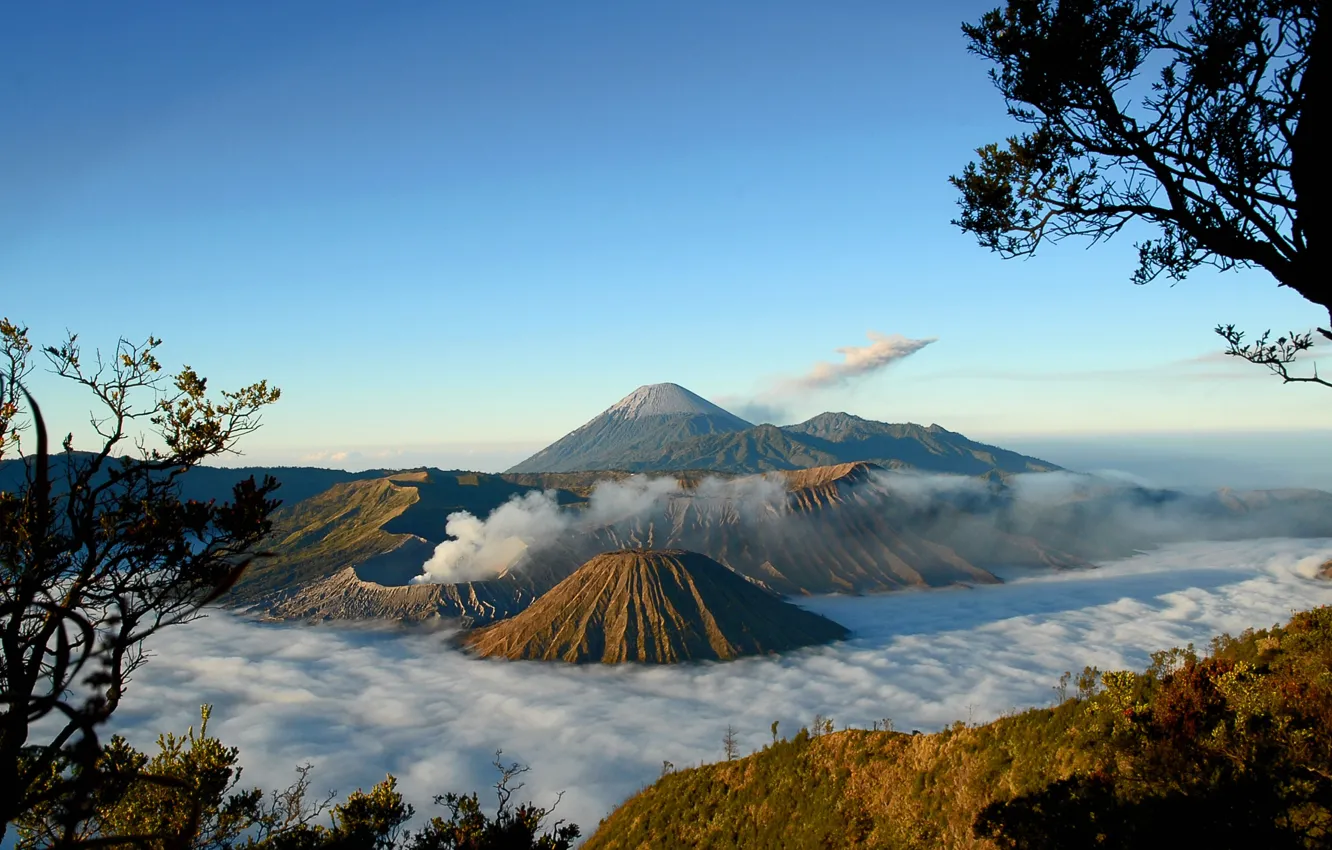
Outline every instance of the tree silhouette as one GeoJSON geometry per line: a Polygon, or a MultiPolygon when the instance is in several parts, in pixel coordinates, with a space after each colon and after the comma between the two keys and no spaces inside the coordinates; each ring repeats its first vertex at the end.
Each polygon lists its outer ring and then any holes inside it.
{"type": "Polygon", "coordinates": [[[577,825],[558,820],[548,831],[544,829],[545,822],[560,802],[559,796],[549,809],[526,802],[514,807],[512,798],[524,785],[514,781],[529,770],[528,766],[502,762],[502,751],[496,751],[493,764],[500,776],[495,785],[498,806],[495,816],[491,819],[483,812],[476,794],[449,793],[435,798],[435,803],[449,808],[449,818],[434,818],[419,832],[411,835],[405,850],[547,850],[569,850],[581,833],[577,825]]]}
{"type": "Polygon", "coordinates": [[[235,484],[231,501],[221,504],[180,499],[178,477],[199,462],[233,451],[238,440],[260,426],[259,411],[279,398],[279,391],[262,382],[210,398],[205,379],[188,367],[168,377],[154,354],[161,341],[150,337],[140,345],[121,340],[111,355],[85,357],[74,335],[43,351],[54,373],[89,392],[97,406],[90,423],[98,441],[91,452],[76,452],[72,434],[63,440],[63,453],[52,455],[41,409],[22,384],[31,370],[28,330],[5,320],[0,326],[0,364],[0,459],[18,452],[25,465],[25,481],[17,492],[0,492],[0,770],[6,790],[0,797],[0,840],[14,819],[43,806],[60,829],[52,832],[54,844],[74,844],[102,791],[117,779],[105,771],[96,729],[118,708],[132,673],[145,661],[143,642],[162,628],[187,621],[234,584],[249,563],[252,549],[269,530],[277,481],[248,479],[235,484]],[[22,437],[31,428],[35,452],[21,455],[22,437]]]}
{"type": "MultiPolygon", "coordinates": [[[[1155,234],[1137,243],[1139,263],[1132,280],[1142,285],[1163,274],[1178,281],[1203,264],[1225,269],[1257,267],[1332,315],[1332,289],[1327,272],[1327,206],[1317,187],[1326,184],[1327,159],[1316,130],[1326,112],[1326,86],[1315,81],[1325,72],[1327,33],[1319,28],[1319,0],[1201,0],[1190,5],[1187,20],[1170,0],[1013,0],[963,28],[970,51],[992,62],[991,78],[1007,103],[1009,114],[1030,130],[999,144],[987,144],[951,183],[961,192],[959,226],[1005,257],[1031,255],[1041,244],[1075,236],[1106,240],[1136,221],[1153,227],[1155,234]]],[[[1270,332],[1246,346],[1243,332],[1225,324],[1216,328],[1232,355],[1266,366],[1284,380],[1332,384],[1316,376],[1292,375],[1288,365],[1314,344],[1311,333],[1291,333],[1270,344],[1270,332]]],[[[1332,323],[1316,332],[1332,341],[1332,323]]]]}

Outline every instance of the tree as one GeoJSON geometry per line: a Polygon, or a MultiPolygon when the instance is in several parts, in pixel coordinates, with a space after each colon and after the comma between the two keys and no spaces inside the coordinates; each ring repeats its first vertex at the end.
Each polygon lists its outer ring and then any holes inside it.
{"type": "Polygon", "coordinates": [[[1318,608],[1295,615],[1285,627],[1216,639],[1211,657],[1200,657],[1191,646],[1152,654],[1153,664],[1142,674],[1119,670],[1100,674],[1101,688],[1079,686],[1077,723],[1064,733],[1095,758],[1092,766],[1007,799],[1001,796],[982,808],[974,823],[974,834],[1008,848],[1191,846],[1223,848],[1327,847],[1332,816],[1332,691],[1327,672],[1332,661],[1332,608],[1318,608]]]}
{"type": "MultiPolygon", "coordinates": [[[[581,833],[576,825],[559,822],[543,833],[543,824],[552,810],[530,804],[512,805],[512,796],[523,786],[514,779],[529,770],[524,766],[503,764],[496,753],[498,810],[493,820],[482,811],[476,795],[449,794],[435,799],[451,809],[448,820],[435,817],[419,833],[404,829],[416,812],[397,789],[397,780],[391,774],[368,791],[354,790],[343,802],[333,805],[334,793],[320,799],[310,795],[310,765],[297,768],[297,779],[287,789],[266,794],[259,788],[242,788],[238,751],[207,734],[211,708],[205,704],[198,733],[191,727],[185,735],[165,734],[158,738],[158,753],[150,757],[116,735],[102,749],[95,764],[101,778],[86,817],[67,841],[60,800],[47,801],[19,817],[17,850],[29,850],[71,843],[85,846],[130,845],[147,850],[507,850],[569,850],[581,833]],[[328,824],[316,822],[327,812],[328,824]]],[[[55,765],[51,777],[79,765],[55,765]]]]}
{"type": "Polygon", "coordinates": [[[735,729],[732,725],[728,724],[726,731],[723,737],[723,744],[724,754],[727,761],[734,760],[738,754],[738,742],[735,729]]]}
{"type": "MultiPolygon", "coordinates": [[[[1325,73],[1327,32],[1319,28],[1320,0],[1197,0],[1184,23],[1173,0],[1012,0],[963,29],[972,52],[994,63],[990,77],[1007,102],[1009,114],[1031,131],[978,149],[979,158],[949,180],[961,192],[958,226],[1004,257],[1031,255],[1042,243],[1077,236],[1106,240],[1136,221],[1156,230],[1139,244],[1134,283],[1145,284],[1163,274],[1178,281],[1203,264],[1221,269],[1260,268],[1332,316],[1332,289],[1327,272],[1327,211],[1318,187],[1327,183],[1327,159],[1316,128],[1326,119],[1327,86],[1315,82],[1325,73]]],[[[1272,342],[1270,331],[1248,346],[1232,324],[1216,327],[1232,355],[1266,366],[1284,380],[1332,385],[1321,377],[1293,375],[1288,366],[1313,345],[1312,333],[1291,333],[1272,342]]],[[[1332,341],[1332,322],[1316,332],[1332,341]]]]}
{"type": "MultiPolygon", "coordinates": [[[[332,807],[333,793],[319,801],[310,799],[309,764],[298,768],[294,784],[267,797],[260,788],[241,789],[238,750],[207,734],[211,707],[204,705],[198,735],[192,726],[185,735],[165,734],[158,738],[158,753],[150,758],[117,735],[100,751],[96,766],[101,778],[87,815],[71,838],[76,845],[128,844],[147,850],[205,850],[237,847],[270,850],[385,850],[401,846],[408,835],[403,829],[415,811],[405,802],[392,775],[366,792],[359,789],[332,807]],[[329,825],[314,823],[327,811],[329,825]]],[[[26,812],[18,819],[18,850],[31,850],[68,843],[60,800],[53,800],[26,812]]],[[[51,773],[56,778],[63,769],[58,765],[51,773]]],[[[78,771],[80,765],[64,765],[78,771]]]]}
{"type": "MultiPolygon", "coordinates": [[[[332,795],[316,803],[309,802],[309,764],[297,769],[298,779],[283,792],[274,792],[268,804],[261,789],[241,790],[237,748],[227,747],[207,733],[211,707],[204,705],[198,735],[192,726],[184,736],[167,733],[158,737],[158,753],[152,757],[135,749],[122,736],[114,736],[102,749],[95,764],[100,780],[93,789],[93,801],[71,837],[73,843],[125,843],[147,848],[194,848],[227,847],[243,843],[273,844],[320,830],[312,821],[330,808],[332,795]]],[[[30,850],[66,843],[67,802],[56,795],[21,814],[17,821],[18,850],[30,850]]],[[[80,770],[82,766],[65,761],[52,764],[47,780],[57,782],[66,770],[80,770]]],[[[345,819],[334,819],[334,830],[340,829],[345,819]]],[[[356,792],[348,803],[366,795],[356,792]]]]}
{"type": "Polygon", "coordinates": [[[23,384],[31,370],[28,330],[5,319],[0,328],[0,460],[17,453],[24,482],[16,492],[0,492],[0,768],[7,791],[0,795],[1,841],[10,822],[39,809],[51,815],[52,843],[75,844],[110,788],[124,787],[123,763],[105,759],[96,731],[119,706],[132,673],[145,661],[143,642],[162,628],[191,620],[236,582],[252,558],[252,550],[269,530],[278,483],[270,477],[257,484],[252,477],[235,485],[231,501],[222,504],[180,499],[178,478],[196,464],[235,450],[237,441],[260,426],[259,410],[279,399],[279,391],[262,382],[210,398],[206,380],[187,366],[168,378],[154,353],[161,341],[151,337],[139,345],[122,339],[110,355],[85,358],[75,335],[43,351],[54,373],[90,394],[97,408],[90,421],[97,440],[91,452],[76,451],[72,434],[63,440],[63,452],[52,455],[42,411],[23,384]],[[34,452],[22,455],[21,442],[30,428],[34,452]]]}
{"type": "Polygon", "coordinates": [[[405,850],[546,850],[570,850],[581,832],[577,825],[558,821],[548,830],[543,832],[544,823],[560,802],[559,796],[549,809],[529,803],[512,806],[512,796],[523,787],[523,783],[514,784],[515,779],[528,771],[528,767],[514,763],[505,765],[501,759],[502,751],[497,751],[493,764],[501,776],[495,786],[498,804],[495,818],[488,818],[482,810],[476,794],[449,793],[435,798],[435,803],[446,806],[450,813],[448,819],[435,817],[419,832],[412,835],[405,850]]]}

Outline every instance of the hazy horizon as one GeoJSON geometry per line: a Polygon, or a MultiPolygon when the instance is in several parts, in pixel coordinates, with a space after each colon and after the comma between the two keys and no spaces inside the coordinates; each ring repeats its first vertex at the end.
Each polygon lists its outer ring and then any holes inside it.
{"type": "MultiPolygon", "coordinates": [[[[1118,473],[1157,487],[1216,489],[1222,487],[1257,489],[1293,487],[1332,490],[1332,455],[1325,450],[1332,442],[1332,429],[1255,432],[1164,432],[1074,435],[1028,434],[963,434],[974,440],[1047,460],[1072,471],[1095,473],[1118,473]]],[[[391,450],[373,449],[314,452],[248,453],[227,458],[225,466],[307,466],[353,471],[429,467],[493,473],[502,472],[548,445],[551,441],[510,444],[468,444],[412,446],[391,450]]]]}

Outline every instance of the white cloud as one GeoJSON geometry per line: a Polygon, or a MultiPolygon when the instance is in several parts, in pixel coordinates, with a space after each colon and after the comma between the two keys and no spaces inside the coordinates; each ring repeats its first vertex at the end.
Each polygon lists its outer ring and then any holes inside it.
{"type": "Polygon", "coordinates": [[[560,509],[555,491],[533,491],[511,498],[483,520],[464,510],[448,515],[445,530],[452,538],[439,544],[413,583],[450,583],[493,578],[512,566],[521,570],[523,553],[554,543],[561,535],[594,529],[650,515],[665,508],[673,497],[692,499],[710,508],[722,505],[745,514],[784,507],[788,493],[780,477],[754,476],[732,480],[707,477],[686,494],[674,476],[651,477],[639,474],[620,481],[603,481],[590,494],[586,509],[571,511],[560,509]]]}
{"type": "Polygon", "coordinates": [[[465,511],[456,512],[447,516],[445,530],[452,538],[439,544],[414,581],[418,583],[450,583],[493,578],[515,563],[530,545],[555,539],[567,526],[568,520],[562,514],[554,491],[530,491],[494,509],[484,521],[465,511]]]}
{"type": "Polygon", "coordinates": [[[169,631],[151,646],[156,655],[134,680],[114,725],[141,747],[151,746],[158,732],[195,723],[200,702],[216,705],[211,730],[242,751],[246,782],[272,787],[288,784],[294,764],[312,761],[316,788],[366,788],[391,771],[424,814],[433,795],[450,790],[484,790],[494,781],[488,764],[496,747],[533,768],[525,792],[541,803],[566,790],[559,812],[591,831],[610,808],[658,775],[663,759],[679,766],[721,758],[721,736],[729,722],[741,732],[744,750],[761,747],[775,718],[788,735],[820,712],[855,726],[890,716],[899,728],[933,731],[957,719],[988,720],[1011,708],[1047,703],[1060,672],[1091,664],[1104,668],[1141,667],[1152,650],[1282,621],[1295,609],[1332,602],[1332,583],[1311,578],[1315,566],[1332,556],[1332,540],[1271,540],[1179,545],[1089,571],[1023,572],[1001,586],[800,600],[852,628],[856,636],[843,644],[767,659],[673,667],[575,667],[472,659],[448,647],[443,635],[422,630],[257,624],[223,613],[169,631]]]}

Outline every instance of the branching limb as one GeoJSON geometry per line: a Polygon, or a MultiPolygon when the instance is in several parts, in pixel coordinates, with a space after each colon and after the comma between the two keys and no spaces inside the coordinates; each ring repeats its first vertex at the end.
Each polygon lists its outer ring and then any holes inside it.
{"type": "MultiPolygon", "coordinates": [[[[1228,347],[1225,353],[1267,368],[1285,383],[1314,383],[1332,388],[1332,382],[1319,377],[1315,363],[1312,376],[1292,375],[1288,367],[1295,362],[1301,353],[1311,350],[1314,346],[1312,333],[1293,333],[1271,340],[1271,330],[1264,331],[1253,343],[1244,344],[1245,333],[1236,329],[1234,325],[1221,325],[1214,330],[1226,343],[1228,347]]],[[[1328,331],[1319,330],[1324,336],[1328,331]]]]}

